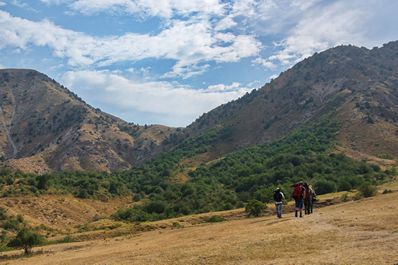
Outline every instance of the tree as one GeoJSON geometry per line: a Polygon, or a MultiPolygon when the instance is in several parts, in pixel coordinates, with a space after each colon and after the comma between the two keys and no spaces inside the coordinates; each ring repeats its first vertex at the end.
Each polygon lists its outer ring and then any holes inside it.
{"type": "Polygon", "coordinates": [[[255,200],[251,200],[246,206],[245,210],[248,215],[249,216],[253,216],[257,217],[264,214],[266,208],[266,204],[262,203],[261,201],[255,200]]]}
{"type": "Polygon", "coordinates": [[[368,183],[363,183],[358,189],[361,195],[365,197],[371,197],[376,195],[377,193],[377,187],[368,183]]]}
{"type": "Polygon", "coordinates": [[[40,190],[47,190],[49,186],[49,176],[47,175],[41,175],[37,177],[37,188],[40,190]]]}
{"type": "Polygon", "coordinates": [[[336,186],[335,182],[322,179],[320,180],[318,180],[315,184],[315,189],[316,193],[320,195],[320,194],[324,194],[334,192],[336,191],[336,186]]]}
{"type": "Polygon", "coordinates": [[[16,237],[9,242],[8,246],[13,247],[20,247],[24,249],[25,256],[31,253],[31,250],[33,246],[40,244],[43,242],[43,237],[40,235],[29,229],[25,228],[23,228],[17,233],[16,237]]]}

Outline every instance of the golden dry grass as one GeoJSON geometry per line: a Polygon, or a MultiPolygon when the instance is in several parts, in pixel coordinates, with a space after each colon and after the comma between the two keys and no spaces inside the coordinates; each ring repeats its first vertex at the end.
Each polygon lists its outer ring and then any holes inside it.
{"type": "Polygon", "coordinates": [[[0,198],[0,206],[6,209],[9,214],[14,215],[19,214],[23,215],[30,225],[36,226],[42,224],[62,232],[73,232],[75,227],[86,223],[99,216],[108,216],[112,214],[121,207],[131,203],[131,199],[127,197],[126,198],[110,199],[106,202],[97,200],[83,199],[76,198],[70,195],[43,195],[41,196],[5,197],[6,198],[0,198]]]}
{"type": "MultiPolygon", "coordinates": [[[[1,261],[0,264],[77,264],[192,264],[361,264],[398,264],[398,191],[358,201],[349,202],[317,209],[314,214],[303,218],[294,218],[289,212],[280,221],[273,216],[259,218],[236,220],[213,224],[201,224],[180,229],[168,229],[146,232],[139,234],[110,239],[54,245],[35,249],[35,251],[42,250],[44,254],[39,254],[32,257],[6,260],[1,261]]],[[[14,251],[2,255],[14,255],[21,252],[14,251]]]]}

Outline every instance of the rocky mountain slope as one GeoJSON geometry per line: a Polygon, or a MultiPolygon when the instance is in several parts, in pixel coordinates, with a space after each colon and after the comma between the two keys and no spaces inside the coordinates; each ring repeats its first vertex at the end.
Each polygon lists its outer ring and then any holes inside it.
{"type": "Polygon", "coordinates": [[[157,125],[144,127],[129,123],[92,107],[87,104],[74,94],[45,75],[33,70],[11,69],[0,70],[0,157],[5,166],[23,171],[38,173],[50,170],[97,170],[104,171],[128,168],[152,156],[155,150],[174,129],[164,126],[157,125]]]}
{"type": "Polygon", "coordinates": [[[213,159],[240,148],[273,141],[280,138],[295,129],[308,122],[316,120],[324,114],[330,114],[340,122],[342,127],[338,134],[338,140],[344,147],[357,151],[383,157],[398,157],[398,42],[391,42],[380,48],[367,49],[350,46],[341,46],[327,50],[304,60],[285,72],[271,82],[237,100],[221,106],[203,115],[194,122],[178,135],[174,135],[175,142],[213,130],[218,130],[218,138],[213,142],[213,147],[208,153],[207,157],[213,159]]]}

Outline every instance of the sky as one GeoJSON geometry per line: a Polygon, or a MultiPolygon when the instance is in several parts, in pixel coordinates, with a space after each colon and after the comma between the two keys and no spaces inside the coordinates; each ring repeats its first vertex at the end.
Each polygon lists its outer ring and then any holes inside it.
{"type": "Polygon", "coordinates": [[[0,68],[31,68],[46,74],[71,90],[93,106],[130,122],[141,124],[161,124],[171,126],[187,126],[202,114],[220,105],[240,97],[254,89],[259,88],[299,61],[317,52],[339,45],[349,44],[371,48],[398,39],[398,0],[239,0],[101,0],[0,0],[0,68]]]}

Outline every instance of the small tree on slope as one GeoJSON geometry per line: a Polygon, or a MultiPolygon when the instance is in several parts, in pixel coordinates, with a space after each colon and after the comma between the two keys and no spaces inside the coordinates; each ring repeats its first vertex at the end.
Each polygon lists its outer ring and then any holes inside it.
{"type": "Polygon", "coordinates": [[[33,246],[40,244],[43,242],[43,237],[40,235],[29,229],[25,228],[24,228],[19,231],[14,239],[10,241],[8,245],[11,247],[19,247],[24,249],[25,256],[31,253],[31,250],[33,246]]]}

